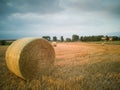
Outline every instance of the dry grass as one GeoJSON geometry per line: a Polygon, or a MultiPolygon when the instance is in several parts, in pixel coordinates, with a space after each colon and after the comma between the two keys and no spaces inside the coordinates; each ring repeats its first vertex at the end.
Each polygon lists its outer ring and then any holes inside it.
{"type": "Polygon", "coordinates": [[[4,56],[3,52],[5,52],[5,47],[2,47],[1,45],[0,58],[0,74],[1,72],[0,81],[0,89],[7,90],[7,89],[12,90],[17,90],[15,89],[22,90],[30,89],[33,90],[120,90],[120,45],[107,45],[103,46],[99,44],[95,44],[77,43],[58,43],[56,48],[55,46],[56,58],[55,67],[53,73],[49,74],[50,75],[45,75],[40,78],[36,80],[31,80],[25,81],[17,77],[13,74],[8,71],[5,64],[4,60],[4,56]]]}

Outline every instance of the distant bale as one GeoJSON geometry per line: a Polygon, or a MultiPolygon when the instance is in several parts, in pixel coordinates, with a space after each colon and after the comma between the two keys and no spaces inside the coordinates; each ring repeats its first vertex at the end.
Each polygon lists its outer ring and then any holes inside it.
{"type": "Polygon", "coordinates": [[[102,42],[102,46],[106,45],[105,44],[105,42],[102,42]]]}
{"type": "Polygon", "coordinates": [[[5,55],[6,61],[7,67],[8,67],[10,71],[11,71],[18,76],[24,79],[29,79],[38,78],[42,75],[47,74],[49,73],[54,63],[55,57],[55,52],[52,46],[48,41],[44,39],[28,38],[22,38],[24,39],[20,39],[12,43],[8,48],[6,52],[6,57],[5,55]]]}
{"type": "Polygon", "coordinates": [[[107,38],[106,37],[102,37],[101,39],[102,41],[106,41],[107,38]]]}
{"type": "Polygon", "coordinates": [[[112,41],[114,39],[111,37],[109,37],[109,41],[112,41]]]}
{"type": "Polygon", "coordinates": [[[52,45],[53,47],[57,47],[57,43],[56,42],[52,42],[52,45]]]}

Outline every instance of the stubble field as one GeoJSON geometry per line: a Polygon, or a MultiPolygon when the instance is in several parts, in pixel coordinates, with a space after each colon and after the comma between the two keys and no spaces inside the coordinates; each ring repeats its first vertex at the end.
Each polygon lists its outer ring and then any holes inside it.
{"type": "Polygon", "coordinates": [[[35,80],[23,80],[12,73],[7,69],[5,62],[5,52],[8,46],[0,46],[0,90],[120,90],[120,45],[107,45],[95,44],[89,43],[74,42],[72,43],[59,43],[58,42],[57,47],[54,47],[56,54],[56,58],[53,72],[48,75],[40,77],[39,79],[35,80]]]}

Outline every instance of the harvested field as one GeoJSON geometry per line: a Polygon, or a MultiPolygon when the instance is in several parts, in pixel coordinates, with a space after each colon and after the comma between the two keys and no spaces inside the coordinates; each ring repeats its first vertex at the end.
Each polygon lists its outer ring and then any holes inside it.
{"type": "Polygon", "coordinates": [[[4,59],[6,48],[7,50],[7,46],[0,46],[0,90],[24,90],[28,89],[35,90],[120,90],[120,45],[106,45],[102,46],[101,44],[92,44],[76,42],[74,43],[57,43],[57,47],[54,47],[56,53],[56,57],[54,69],[53,73],[52,73],[49,75],[43,76],[39,79],[30,80],[26,81],[16,76],[7,69],[5,62],[5,57],[4,59]]]}

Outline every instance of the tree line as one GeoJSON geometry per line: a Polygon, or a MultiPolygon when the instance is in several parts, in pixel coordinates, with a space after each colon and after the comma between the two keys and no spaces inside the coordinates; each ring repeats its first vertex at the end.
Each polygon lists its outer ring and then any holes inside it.
{"type": "MultiPolygon", "coordinates": [[[[71,38],[64,38],[62,35],[59,40],[57,37],[58,36],[49,37],[51,36],[43,36],[41,37],[49,41],[53,41],[66,42],[73,42],[80,41],[84,42],[91,41],[102,41],[102,38],[105,38],[106,42],[107,41],[111,40],[109,39],[112,38],[112,41],[120,41],[120,37],[116,36],[106,36],[108,35],[104,36],[103,35],[91,36],[80,36],[76,34],[73,34],[71,38]]],[[[14,41],[16,40],[0,40],[0,45],[9,45],[14,41]]]]}
{"type": "Polygon", "coordinates": [[[74,34],[73,34],[71,38],[66,38],[65,40],[63,36],[61,36],[59,40],[58,40],[57,36],[53,36],[52,38],[49,36],[45,36],[41,37],[44,38],[48,40],[49,41],[58,41],[65,42],[63,41],[70,42],[81,41],[85,42],[90,41],[102,41],[103,36],[104,37],[106,41],[113,40],[111,41],[116,41],[120,40],[120,37],[116,36],[109,36],[105,35],[107,36],[102,35],[92,36],[81,36],[74,34]],[[111,39],[110,40],[110,38],[111,38],[111,39]]]}

